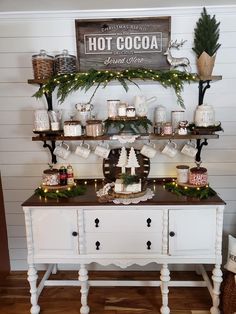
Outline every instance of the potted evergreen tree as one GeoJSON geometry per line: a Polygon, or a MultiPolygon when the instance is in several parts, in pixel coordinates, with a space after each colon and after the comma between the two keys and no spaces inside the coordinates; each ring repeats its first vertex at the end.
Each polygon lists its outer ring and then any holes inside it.
{"type": "Polygon", "coordinates": [[[212,75],[217,50],[220,48],[221,44],[218,43],[219,35],[219,28],[220,22],[216,21],[215,15],[211,17],[207,12],[206,8],[204,7],[200,17],[196,24],[194,31],[194,45],[192,49],[196,54],[198,59],[197,60],[198,73],[200,77],[206,78],[212,75]]]}

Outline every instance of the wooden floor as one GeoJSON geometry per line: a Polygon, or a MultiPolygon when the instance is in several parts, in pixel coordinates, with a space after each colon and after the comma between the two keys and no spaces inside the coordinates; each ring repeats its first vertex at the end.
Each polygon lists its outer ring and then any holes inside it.
{"type": "MultiPolygon", "coordinates": [[[[159,287],[90,287],[89,298],[90,314],[159,314],[159,310],[161,306],[161,296],[159,287]]],[[[4,279],[0,279],[0,314],[30,314],[29,288],[25,272],[13,272],[4,279]]],[[[45,287],[40,297],[39,302],[41,309],[41,314],[80,314],[80,287],[45,287]]],[[[169,303],[171,310],[171,314],[208,314],[211,303],[211,299],[206,288],[179,288],[169,287],[169,303]]],[[[157,273],[153,272],[91,272],[89,275],[90,279],[143,279],[147,279],[156,280],[157,273]]],[[[174,273],[175,279],[196,280],[201,279],[195,273],[191,272],[174,273]]],[[[49,278],[64,279],[77,279],[77,272],[60,272],[49,278]]]]}

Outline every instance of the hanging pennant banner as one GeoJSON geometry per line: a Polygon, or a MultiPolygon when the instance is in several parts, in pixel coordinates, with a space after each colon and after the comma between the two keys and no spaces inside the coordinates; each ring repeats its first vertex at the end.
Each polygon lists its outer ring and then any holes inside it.
{"type": "Polygon", "coordinates": [[[116,19],[102,20],[75,20],[77,50],[79,66],[79,71],[86,71],[90,69],[103,70],[121,70],[134,68],[165,69],[169,69],[169,65],[166,60],[164,53],[167,49],[170,38],[170,29],[171,17],[156,17],[154,18],[116,19]]]}

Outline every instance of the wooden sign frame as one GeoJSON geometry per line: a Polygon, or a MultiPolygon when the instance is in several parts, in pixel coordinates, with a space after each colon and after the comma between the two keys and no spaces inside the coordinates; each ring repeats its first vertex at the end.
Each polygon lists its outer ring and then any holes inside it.
{"type": "Polygon", "coordinates": [[[79,68],[80,73],[91,69],[102,70],[119,70],[143,68],[158,70],[169,69],[170,67],[164,54],[167,49],[170,39],[171,17],[168,16],[164,17],[159,17],[120,19],[92,20],[75,20],[77,53],[79,68]]]}

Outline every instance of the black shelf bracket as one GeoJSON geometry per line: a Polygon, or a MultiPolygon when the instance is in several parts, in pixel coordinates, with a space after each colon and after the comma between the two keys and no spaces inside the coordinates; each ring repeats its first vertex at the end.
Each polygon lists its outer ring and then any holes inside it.
{"type": "MultiPolygon", "coordinates": [[[[46,99],[48,107],[48,111],[52,111],[53,109],[52,98],[52,94],[50,93],[46,93],[45,91],[44,95],[46,99]]],[[[40,88],[42,88],[43,84],[39,84],[40,86],[40,88]]]]}
{"type": "Polygon", "coordinates": [[[208,144],[208,143],[207,139],[197,139],[196,141],[197,145],[197,147],[196,145],[198,151],[195,158],[196,163],[199,165],[201,164],[201,153],[203,146],[207,146],[208,144]]]}
{"type": "Polygon", "coordinates": [[[204,97],[206,90],[210,88],[211,87],[210,84],[211,80],[200,80],[199,83],[199,91],[198,104],[199,106],[203,104],[204,97]]]}
{"type": "Polygon", "coordinates": [[[51,145],[47,144],[46,140],[45,139],[43,146],[44,148],[48,148],[51,154],[51,162],[54,164],[58,163],[57,162],[56,156],[53,154],[53,152],[55,148],[55,140],[51,140],[51,145]]]}

